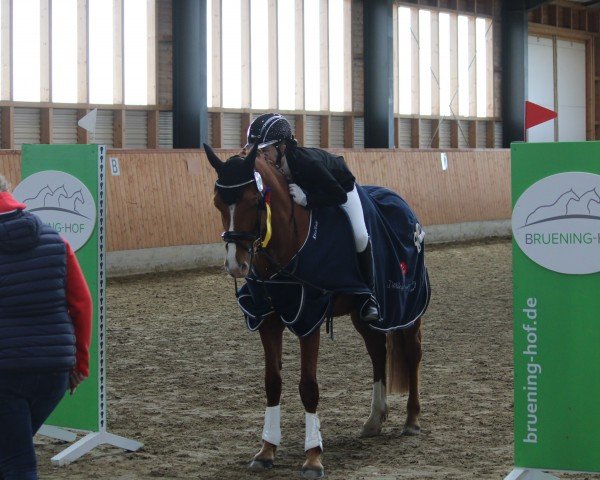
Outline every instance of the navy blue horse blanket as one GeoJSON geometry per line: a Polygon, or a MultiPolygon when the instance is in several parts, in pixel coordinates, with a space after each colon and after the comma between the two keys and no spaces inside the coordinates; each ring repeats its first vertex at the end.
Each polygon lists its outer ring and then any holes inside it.
{"type": "MultiPolygon", "coordinates": [[[[244,314],[248,328],[254,332],[269,313],[276,312],[291,331],[301,338],[318,329],[323,321],[330,318],[335,296],[341,294],[365,295],[370,292],[360,273],[352,230],[345,212],[339,206],[312,210],[308,235],[302,247],[290,262],[271,278],[263,281],[253,274],[246,278],[246,284],[238,291],[238,303],[244,314]]],[[[363,208],[367,229],[371,238],[375,265],[375,296],[380,308],[381,320],[369,326],[374,329],[386,332],[411,326],[427,309],[430,296],[430,286],[424,259],[424,232],[415,214],[399,195],[383,187],[357,185],[363,208]]]]}

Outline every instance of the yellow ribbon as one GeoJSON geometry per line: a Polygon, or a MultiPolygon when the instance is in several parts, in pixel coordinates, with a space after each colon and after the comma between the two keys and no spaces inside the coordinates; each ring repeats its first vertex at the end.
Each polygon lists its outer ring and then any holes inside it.
{"type": "Polygon", "coordinates": [[[263,248],[266,248],[271,238],[272,233],[271,220],[271,211],[269,203],[265,203],[266,210],[267,214],[266,223],[266,233],[264,238],[261,244],[263,248]]]}

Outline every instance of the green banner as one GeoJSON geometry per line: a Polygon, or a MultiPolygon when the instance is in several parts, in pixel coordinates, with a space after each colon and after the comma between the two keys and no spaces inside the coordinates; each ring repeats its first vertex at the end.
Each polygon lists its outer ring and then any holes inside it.
{"type": "Polygon", "coordinates": [[[600,430],[600,233],[600,142],[577,143],[518,143],[511,146],[513,258],[514,368],[514,458],[517,467],[557,470],[600,472],[600,448],[598,439],[600,430]]]}
{"type": "Polygon", "coordinates": [[[90,348],[90,376],[76,390],[72,396],[69,391],[45,424],[54,426],[96,431],[103,427],[105,415],[104,368],[104,217],[104,147],[96,145],[24,145],[22,149],[21,181],[14,191],[15,197],[27,205],[27,210],[38,215],[44,223],[50,225],[69,241],[75,252],[91,292],[94,306],[92,337],[90,348]]]}

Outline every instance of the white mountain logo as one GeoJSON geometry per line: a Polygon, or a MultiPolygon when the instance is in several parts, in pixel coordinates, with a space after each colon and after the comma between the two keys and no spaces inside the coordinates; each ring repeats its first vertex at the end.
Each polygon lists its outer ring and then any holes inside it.
{"type": "Polygon", "coordinates": [[[77,190],[69,194],[64,184],[53,189],[48,185],[45,186],[31,198],[26,198],[22,201],[27,205],[29,212],[49,210],[60,211],[77,215],[87,219],[90,218],[78,210],[78,206],[85,204],[85,200],[83,196],[82,189],[77,190]]]}
{"type": "Polygon", "coordinates": [[[581,219],[600,220],[600,196],[595,188],[585,192],[580,197],[573,188],[561,194],[555,201],[550,204],[538,206],[525,218],[525,224],[520,228],[550,221],[578,218],[581,219]]]}

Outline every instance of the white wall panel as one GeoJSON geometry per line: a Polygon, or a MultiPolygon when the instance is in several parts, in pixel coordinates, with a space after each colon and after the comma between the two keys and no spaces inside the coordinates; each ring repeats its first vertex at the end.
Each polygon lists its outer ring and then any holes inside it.
{"type": "Polygon", "coordinates": [[[98,110],[97,114],[96,125],[95,143],[104,145],[108,148],[112,148],[114,140],[114,130],[113,132],[114,117],[113,112],[108,110],[98,110]]]}
{"type": "Polygon", "coordinates": [[[336,116],[332,116],[330,126],[330,146],[333,148],[344,148],[344,117],[336,116]]]}
{"type": "Polygon", "coordinates": [[[354,148],[364,148],[364,118],[360,117],[354,117],[354,148]]]}
{"type": "Polygon", "coordinates": [[[321,142],[320,116],[308,115],[305,118],[305,137],[304,146],[311,147],[320,147],[321,142]]]}
{"type": "Polygon", "coordinates": [[[478,121],[476,126],[476,130],[477,134],[476,139],[476,147],[479,148],[486,148],[487,132],[486,127],[487,129],[487,125],[486,122],[480,121],[478,121]]]}
{"type": "Polygon", "coordinates": [[[40,113],[39,109],[33,108],[15,108],[14,113],[14,139],[15,147],[19,148],[24,144],[40,144],[40,113]]]}
{"type": "MultiPolygon", "coordinates": [[[[549,109],[554,110],[554,82],[553,49],[552,39],[540,37],[529,36],[528,41],[528,100],[549,109]]],[[[554,141],[554,120],[552,120],[528,129],[527,138],[528,142],[550,142],[554,141]]]]}
{"type": "MultiPolygon", "coordinates": [[[[52,123],[53,129],[52,142],[56,144],[77,144],[77,109],[53,109],[53,114],[52,123]]],[[[90,142],[92,139],[90,134],[90,136],[90,142]]]]}
{"type": "Polygon", "coordinates": [[[432,132],[433,134],[432,128],[432,124],[431,120],[427,119],[421,119],[419,126],[419,148],[431,148],[432,132]]]}
{"type": "Polygon", "coordinates": [[[447,120],[442,118],[439,123],[439,129],[438,133],[439,137],[439,148],[451,148],[451,122],[447,120]]]}
{"type": "Polygon", "coordinates": [[[223,143],[222,148],[232,148],[234,149],[241,148],[241,114],[237,113],[223,113],[223,143]]]}
{"type": "Polygon", "coordinates": [[[586,141],[586,100],[585,95],[586,91],[585,80],[585,43],[557,40],[557,87],[558,105],[557,109],[558,117],[558,141],[586,141]]]}
{"type": "Polygon", "coordinates": [[[125,111],[125,135],[124,144],[125,148],[136,149],[143,149],[147,148],[147,111],[130,110],[125,111]]]}
{"type": "Polygon", "coordinates": [[[494,127],[494,136],[495,140],[494,143],[494,148],[502,148],[503,138],[502,139],[503,133],[503,126],[502,122],[495,122],[494,127]]]}
{"type": "Polygon", "coordinates": [[[458,120],[458,148],[469,148],[469,122],[465,120],[458,120]]]}
{"type": "Polygon", "coordinates": [[[169,111],[159,111],[159,130],[158,134],[159,136],[158,147],[166,149],[173,149],[173,113],[169,111]]]}
{"type": "Polygon", "coordinates": [[[398,123],[399,127],[399,143],[398,148],[411,148],[412,138],[412,119],[408,118],[400,118],[398,123]]]}

